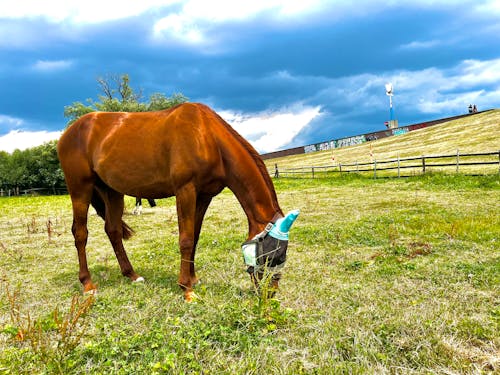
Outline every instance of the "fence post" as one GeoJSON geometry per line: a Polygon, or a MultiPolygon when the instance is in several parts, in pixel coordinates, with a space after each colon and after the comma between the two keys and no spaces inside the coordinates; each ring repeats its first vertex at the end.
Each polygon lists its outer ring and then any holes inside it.
{"type": "Polygon", "coordinates": [[[425,160],[425,156],[423,154],[422,157],[422,173],[425,174],[426,170],[425,160]]]}
{"type": "Polygon", "coordinates": [[[500,175],[500,149],[498,153],[499,159],[499,167],[498,172],[500,175]]]}
{"type": "Polygon", "coordinates": [[[274,176],[275,178],[279,178],[279,172],[278,165],[279,164],[275,163],[275,172],[274,176]]]}
{"type": "Polygon", "coordinates": [[[312,167],[312,178],[314,179],[315,178],[314,173],[314,167],[312,167]]]}
{"type": "Polygon", "coordinates": [[[374,176],[375,180],[377,178],[376,171],[377,171],[376,167],[377,163],[376,164],[376,159],[374,159],[374,176]]]}
{"type": "Polygon", "coordinates": [[[339,171],[341,175],[342,173],[342,163],[339,162],[339,171]]]}
{"type": "Polygon", "coordinates": [[[397,161],[397,173],[399,179],[400,177],[400,156],[398,152],[397,161]]]}
{"type": "Polygon", "coordinates": [[[356,162],[356,172],[359,173],[359,167],[357,159],[356,162]]]}
{"type": "Polygon", "coordinates": [[[457,149],[456,160],[456,172],[458,175],[459,171],[459,149],[457,149]]]}

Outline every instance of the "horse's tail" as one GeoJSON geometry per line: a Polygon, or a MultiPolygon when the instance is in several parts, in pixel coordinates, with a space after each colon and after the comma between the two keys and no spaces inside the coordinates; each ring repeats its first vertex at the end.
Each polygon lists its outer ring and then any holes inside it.
{"type": "MultiPolygon", "coordinates": [[[[105,220],[105,216],[106,208],[104,201],[100,195],[96,190],[93,191],[91,202],[92,206],[94,207],[98,215],[105,220]]],[[[130,228],[122,219],[122,237],[126,240],[133,236],[134,232],[132,228],[130,228]]]]}

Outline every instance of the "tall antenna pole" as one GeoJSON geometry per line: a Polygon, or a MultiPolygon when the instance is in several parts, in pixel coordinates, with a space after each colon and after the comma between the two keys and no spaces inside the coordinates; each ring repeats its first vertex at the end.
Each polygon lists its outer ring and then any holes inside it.
{"type": "Polygon", "coordinates": [[[390,119],[391,121],[394,120],[393,105],[392,100],[393,94],[391,94],[390,96],[389,94],[390,104],[390,119]]]}
{"type": "Polygon", "coordinates": [[[385,85],[386,91],[386,95],[389,96],[390,110],[390,119],[388,123],[388,127],[392,129],[398,127],[398,121],[394,119],[394,114],[392,97],[394,96],[393,87],[392,83],[386,83],[385,85]]]}
{"type": "Polygon", "coordinates": [[[394,120],[392,98],[394,94],[393,93],[393,87],[392,83],[388,83],[386,84],[385,85],[386,91],[386,95],[388,95],[390,100],[390,121],[394,120]]]}

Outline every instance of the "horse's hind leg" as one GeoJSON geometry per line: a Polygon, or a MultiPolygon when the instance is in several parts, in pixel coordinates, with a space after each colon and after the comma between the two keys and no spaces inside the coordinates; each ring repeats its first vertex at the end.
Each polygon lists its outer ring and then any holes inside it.
{"type": "Polygon", "coordinates": [[[96,189],[100,197],[104,202],[106,208],[105,211],[105,231],[111,243],[123,275],[128,277],[133,281],[143,281],[144,279],[137,274],[135,272],[129,260],[123,245],[123,231],[122,218],[124,207],[124,198],[123,194],[117,192],[107,187],[99,187],[96,189]]]}

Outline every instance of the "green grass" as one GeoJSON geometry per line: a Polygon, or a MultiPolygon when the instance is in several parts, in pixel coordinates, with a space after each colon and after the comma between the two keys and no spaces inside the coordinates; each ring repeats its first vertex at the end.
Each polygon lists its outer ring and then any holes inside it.
{"type": "MultiPolygon", "coordinates": [[[[274,180],[283,210],[301,208],[301,213],[291,232],[288,260],[276,299],[266,300],[258,297],[246,273],[239,247],[246,237],[246,219],[234,196],[226,190],[214,200],[206,216],[197,254],[197,269],[203,283],[196,287],[197,301],[186,305],[176,283],[179,265],[175,200],[160,200],[157,209],[146,208],[142,216],[125,215],[125,220],[138,232],[125,245],[134,267],[147,281],[143,284],[133,284],[121,276],[111,247],[103,231],[103,222],[94,213],[90,214],[88,253],[90,270],[100,289],[90,309],[66,335],[82,335],[75,347],[66,345],[52,314],[57,307],[61,314],[69,312],[73,296],[81,293],[76,255],[71,234],[71,210],[68,196],[0,199],[0,374],[62,373],[69,374],[171,374],[193,373],[220,374],[362,374],[491,374],[500,372],[500,216],[500,177],[496,176],[473,177],[458,175],[448,176],[437,174],[405,179],[377,180],[355,176],[316,180],[274,180]],[[39,334],[16,340],[18,329],[27,326],[28,313],[39,334]],[[12,318],[13,305],[19,313],[18,320],[12,318]]],[[[132,212],[133,199],[126,199],[126,210],[132,212]]]]}

